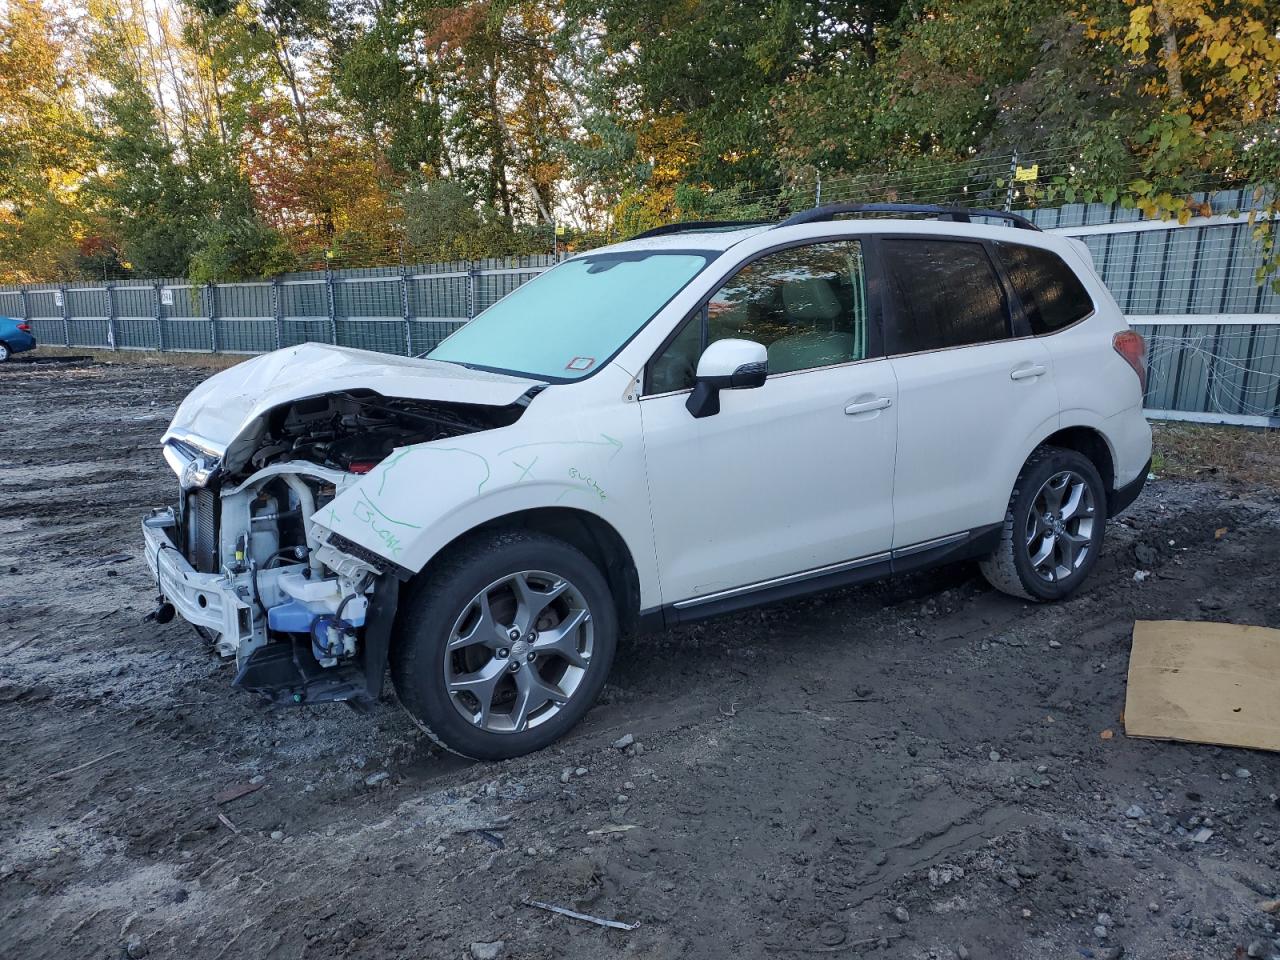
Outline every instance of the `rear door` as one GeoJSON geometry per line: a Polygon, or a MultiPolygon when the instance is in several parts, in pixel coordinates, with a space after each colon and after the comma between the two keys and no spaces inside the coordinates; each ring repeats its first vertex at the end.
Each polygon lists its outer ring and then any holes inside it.
{"type": "Polygon", "coordinates": [[[1029,332],[987,243],[967,238],[929,236],[885,236],[876,246],[885,280],[885,339],[898,387],[898,436],[894,496],[894,548],[900,550],[1002,522],[1016,476],[1031,445],[1057,428],[1060,407],[1049,350],[1029,332]]]}

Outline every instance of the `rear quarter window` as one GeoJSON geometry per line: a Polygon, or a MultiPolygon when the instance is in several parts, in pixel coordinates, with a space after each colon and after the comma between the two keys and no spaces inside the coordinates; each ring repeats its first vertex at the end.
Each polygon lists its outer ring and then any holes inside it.
{"type": "Polygon", "coordinates": [[[1087,291],[1073,270],[1056,254],[1045,249],[1001,242],[997,248],[1009,279],[1021,302],[1033,333],[1039,335],[1055,332],[1093,313],[1094,305],[1087,291]]]}

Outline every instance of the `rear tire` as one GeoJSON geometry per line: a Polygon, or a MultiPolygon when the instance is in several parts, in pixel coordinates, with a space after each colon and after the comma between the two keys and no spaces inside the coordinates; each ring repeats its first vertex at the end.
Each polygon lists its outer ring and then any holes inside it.
{"type": "Polygon", "coordinates": [[[607,678],[616,647],[618,628],[615,606],[606,581],[597,567],[575,547],[553,537],[517,530],[485,533],[461,544],[435,565],[400,613],[391,660],[392,679],[401,704],[424,732],[445,749],[477,760],[501,760],[540,750],[566,734],[594,704],[607,678]]]}
{"type": "Polygon", "coordinates": [[[10,356],[10,350],[6,343],[0,342],[0,363],[3,363],[9,360],[10,356]]]}
{"type": "Polygon", "coordinates": [[[1079,588],[1090,573],[1102,548],[1106,515],[1106,489],[1092,461],[1076,451],[1044,445],[1034,452],[1023,467],[1010,498],[998,548],[980,563],[981,572],[992,586],[1009,595],[1038,602],[1061,600],[1079,588]]]}

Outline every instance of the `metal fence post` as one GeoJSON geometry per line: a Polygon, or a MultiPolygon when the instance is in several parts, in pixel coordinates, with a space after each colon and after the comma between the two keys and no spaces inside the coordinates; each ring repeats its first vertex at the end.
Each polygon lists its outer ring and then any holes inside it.
{"type": "Polygon", "coordinates": [[[469,320],[474,318],[476,312],[477,292],[477,287],[479,271],[473,263],[469,263],[467,274],[467,319],[469,320]]]}
{"type": "Polygon", "coordinates": [[[219,353],[219,342],[217,322],[217,286],[211,282],[204,284],[203,290],[205,294],[207,306],[207,314],[210,327],[210,338],[211,352],[219,353]]]}
{"type": "Polygon", "coordinates": [[[280,349],[283,345],[283,323],[280,292],[280,278],[271,278],[271,303],[274,328],[275,348],[280,349]]]}
{"type": "Polygon", "coordinates": [[[816,175],[815,198],[814,207],[820,207],[822,203],[822,183],[820,171],[816,171],[816,175]]]}
{"type": "Polygon", "coordinates": [[[69,348],[71,346],[70,342],[69,313],[69,304],[66,287],[60,284],[57,288],[57,298],[60,302],[61,311],[64,335],[64,345],[69,348]]]}
{"type": "Polygon", "coordinates": [[[31,315],[30,303],[26,286],[24,285],[19,288],[19,291],[22,305],[23,317],[23,321],[30,321],[31,315]]]}
{"type": "Polygon", "coordinates": [[[324,276],[327,315],[329,324],[330,343],[337,345],[338,341],[336,322],[336,309],[334,287],[334,280],[329,258],[330,254],[326,253],[324,276]]]}
{"type": "Polygon", "coordinates": [[[407,266],[405,260],[403,246],[400,248],[400,281],[401,309],[404,327],[405,346],[406,356],[414,356],[412,338],[412,328],[409,291],[409,278],[407,266]]]}
{"type": "Polygon", "coordinates": [[[156,328],[156,336],[157,350],[163,352],[165,348],[163,314],[162,285],[156,282],[153,286],[153,305],[156,328]]]}
{"type": "Polygon", "coordinates": [[[108,345],[113,351],[118,349],[117,343],[116,314],[114,295],[114,284],[110,282],[104,282],[104,290],[107,318],[107,337],[108,345]]]}
{"type": "Polygon", "coordinates": [[[1018,166],[1018,153],[1015,147],[1012,153],[1011,157],[1004,209],[1007,213],[1011,211],[1014,197],[1014,186],[1016,178],[1018,166]]]}

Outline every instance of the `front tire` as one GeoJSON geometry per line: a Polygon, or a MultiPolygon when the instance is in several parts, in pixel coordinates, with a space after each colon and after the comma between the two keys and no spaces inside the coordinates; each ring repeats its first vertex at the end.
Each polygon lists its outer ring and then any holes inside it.
{"type": "Polygon", "coordinates": [[[1011,495],[998,548],[979,564],[983,575],[994,588],[1013,596],[1040,602],[1064,599],[1080,587],[1095,564],[1102,547],[1106,515],[1106,495],[1103,483],[1092,461],[1076,451],[1050,446],[1038,447],[1021,470],[1011,495]]]}
{"type": "Polygon", "coordinates": [[[0,363],[4,363],[10,359],[11,352],[7,344],[0,342],[0,363]]]}
{"type": "Polygon", "coordinates": [[[540,750],[563,736],[593,705],[605,683],[616,648],[618,628],[615,606],[604,576],[588,558],[568,543],[542,534],[513,530],[482,534],[462,544],[435,565],[400,614],[392,661],[392,680],[401,703],[420,728],[444,748],[477,760],[501,760],[540,750]]]}

